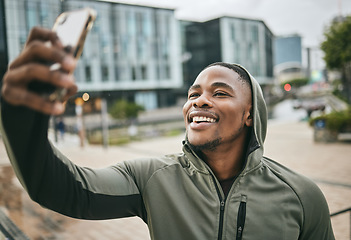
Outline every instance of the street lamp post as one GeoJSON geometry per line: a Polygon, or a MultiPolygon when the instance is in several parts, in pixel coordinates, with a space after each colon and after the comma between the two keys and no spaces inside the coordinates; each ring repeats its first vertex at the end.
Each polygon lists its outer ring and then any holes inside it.
{"type": "Polygon", "coordinates": [[[102,126],[102,133],[103,143],[103,147],[107,149],[108,147],[109,132],[108,129],[108,120],[107,107],[107,103],[105,98],[102,98],[101,101],[101,108],[102,126]]]}

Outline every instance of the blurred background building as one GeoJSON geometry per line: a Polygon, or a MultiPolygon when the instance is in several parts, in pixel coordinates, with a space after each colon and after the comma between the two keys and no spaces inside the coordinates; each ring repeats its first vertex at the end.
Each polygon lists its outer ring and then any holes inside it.
{"type": "Polygon", "coordinates": [[[300,35],[295,34],[288,36],[277,36],[274,41],[274,61],[275,63],[274,68],[274,72],[277,80],[279,84],[295,79],[303,78],[307,78],[306,68],[303,67],[302,56],[302,39],[300,35]]]}
{"type": "Polygon", "coordinates": [[[273,85],[274,81],[273,77],[273,45],[274,35],[262,20],[258,20],[225,16],[218,18],[203,22],[190,22],[182,21],[182,26],[184,30],[185,38],[185,46],[184,50],[187,57],[183,64],[184,74],[184,81],[187,86],[190,86],[197,75],[201,71],[203,67],[211,63],[221,61],[226,62],[239,63],[244,66],[258,81],[262,86],[269,85],[273,85]]]}
{"type": "MultiPolygon", "coordinates": [[[[8,59],[7,46],[6,28],[5,25],[5,16],[4,1],[2,0],[0,0],[0,78],[1,80],[5,72],[7,68],[8,59]]],[[[1,81],[0,79],[0,87],[1,85],[1,81]]]]}
{"type": "MultiPolygon", "coordinates": [[[[110,103],[122,98],[141,105],[147,110],[175,105],[185,100],[187,90],[203,67],[213,62],[219,61],[241,63],[257,79],[262,86],[265,94],[269,95],[270,90],[274,84],[274,58],[273,53],[274,35],[264,22],[260,20],[224,16],[203,22],[194,22],[175,19],[175,9],[159,7],[135,5],[108,1],[76,0],[0,0],[0,43],[2,76],[6,69],[7,63],[12,61],[20,52],[24,45],[31,28],[35,26],[51,28],[56,17],[63,11],[72,10],[88,6],[94,8],[98,13],[96,21],[86,40],[83,54],[74,73],[79,90],[77,97],[84,96],[86,111],[99,110],[101,99],[105,99],[110,103]]],[[[68,113],[75,110],[68,107],[68,113]]]]}
{"type": "Polygon", "coordinates": [[[60,12],[89,6],[95,9],[98,15],[95,24],[87,38],[82,56],[75,71],[75,75],[80,94],[89,93],[90,99],[105,98],[112,101],[118,98],[124,98],[142,105],[147,110],[174,104],[175,98],[172,90],[182,87],[182,73],[180,61],[181,52],[180,47],[180,34],[177,20],[175,18],[173,9],[161,8],[97,1],[80,1],[71,0],[67,1],[53,0],[3,0],[5,18],[1,18],[2,24],[6,24],[6,29],[0,29],[5,34],[1,36],[2,41],[7,41],[8,57],[9,62],[19,54],[24,45],[30,29],[34,26],[42,26],[50,29],[60,12]]]}

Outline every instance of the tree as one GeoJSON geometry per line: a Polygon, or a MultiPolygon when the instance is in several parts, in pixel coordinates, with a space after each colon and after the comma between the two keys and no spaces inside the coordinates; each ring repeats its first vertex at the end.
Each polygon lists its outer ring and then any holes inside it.
{"type": "Polygon", "coordinates": [[[328,68],[330,69],[339,70],[342,74],[342,82],[345,96],[349,103],[351,103],[351,15],[346,17],[340,17],[333,20],[329,28],[325,29],[324,35],[326,39],[321,45],[321,49],[324,51],[325,55],[324,59],[328,68]]]}
{"type": "Polygon", "coordinates": [[[283,88],[285,84],[289,84],[293,87],[298,88],[308,84],[309,80],[308,78],[297,78],[293,79],[286,81],[280,84],[283,88]]]}
{"type": "Polygon", "coordinates": [[[140,111],[143,111],[144,109],[143,107],[135,103],[126,101],[122,99],[117,101],[109,108],[109,112],[113,118],[117,119],[126,120],[128,121],[133,119],[137,117],[140,111]]]}

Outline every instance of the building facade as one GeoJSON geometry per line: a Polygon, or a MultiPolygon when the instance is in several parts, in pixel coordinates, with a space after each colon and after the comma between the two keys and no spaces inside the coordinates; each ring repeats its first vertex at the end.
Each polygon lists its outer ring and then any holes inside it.
{"type": "Polygon", "coordinates": [[[183,64],[184,72],[184,79],[187,85],[190,85],[202,68],[211,63],[219,61],[234,63],[238,63],[244,66],[258,81],[262,85],[268,85],[273,84],[273,45],[274,35],[265,24],[264,21],[232,17],[222,17],[204,22],[183,22],[183,29],[185,29],[185,38],[186,46],[183,50],[191,57],[183,64]]]}
{"type": "Polygon", "coordinates": [[[94,98],[106,97],[108,101],[113,101],[119,98],[124,98],[142,105],[147,110],[174,104],[176,100],[173,92],[177,89],[181,88],[183,83],[180,56],[181,56],[180,31],[173,9],[151,7],[99,1],[79,0],[2,0],[4,3],[8,60],[13,60],[20,52],[24,45],[30,29],[34,26],[41,26],[50,29],[60,12],[86,7],[94,8],[97,12],[97,18],[91,31],[87,37],[82,56],[74,73],[80,93],[88,92],[94,98]]]}
{"type": "Polygon", "coordinates": [[[5,15],[4,0],[0,0],[0,88],[1,86],[1,80],[7,69],[8,58],[7,45],[6,29],[5,24],[6,24],[5,19],[5,15]]]}
{"type": "Polygon", "coordinates": [[[306,73],[303,68],[302,59],[302,39],[300,35],[294,34],[295,35],[283,36],[279,36],[275,38],[274,45],[274,54],[275,64],[274,69],[275,75],[279,83],[283,83],[293,79],[306,78],[306,73]]]}
{"type": "Polygon", "coordinates": [[[204,22],[198,22],[180,21],[176,19],[174,9],[162,8],[92,0],[1,0],[0,11],[5,17],[0,19],[0,31],[4,33],[0,35],[0,49],[6,52],[8,56],[2,55],[1,62],[12,61],[22,50],[30,30],[33,26],[41,26],[47,28],[51,28],[56,18],[61,12],[86,7],[94,8],[97,12],[97,18],[91,31],[88,35],[81,58],[74,73],[79,90],[78,96],[88,92],[90,99],[99,98],[106,98],[109,103],[121,98],[143,105],[146,110],[173,105],[186,96],[186,91],[198,74],[206,65],[218,61],[240,63],[264,86],[273,84],[273,34],[263,21],[225,16],[204,22]]]}

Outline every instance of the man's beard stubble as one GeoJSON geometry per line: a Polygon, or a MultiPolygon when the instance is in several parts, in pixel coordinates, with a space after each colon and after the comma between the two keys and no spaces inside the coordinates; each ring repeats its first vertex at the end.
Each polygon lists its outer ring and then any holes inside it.
{"type": "Polygon", "coordinates": [[[203,144],[198,145],[194,145],[189,142],[190,147],[196,152],[203,152],[204,150],[208,151],[212,151],[216,150],[216,149],[221,143],[221,138],[217,138],[217,139],[210,141],[207,142],[203,144]]]}
{"type": "MultiPolygon", "coordinates": [[[[189,141],[188,142],[190,146],[194,151],[198,153],[202,153],[205,151],[214,151],[216,150],[218,146],[222,144],[222,138],[218,136],[219,134],[218,132],[217,134],[218,138],[214,139],[215,140],[210,140],[204,144],[194,145],[189,141]]],[[[239,136],[241,132],[244,128],[243,120],[242,118],[242,123],[239,129],[232,135],[231,139],[235,139],[239,136]]]]}

